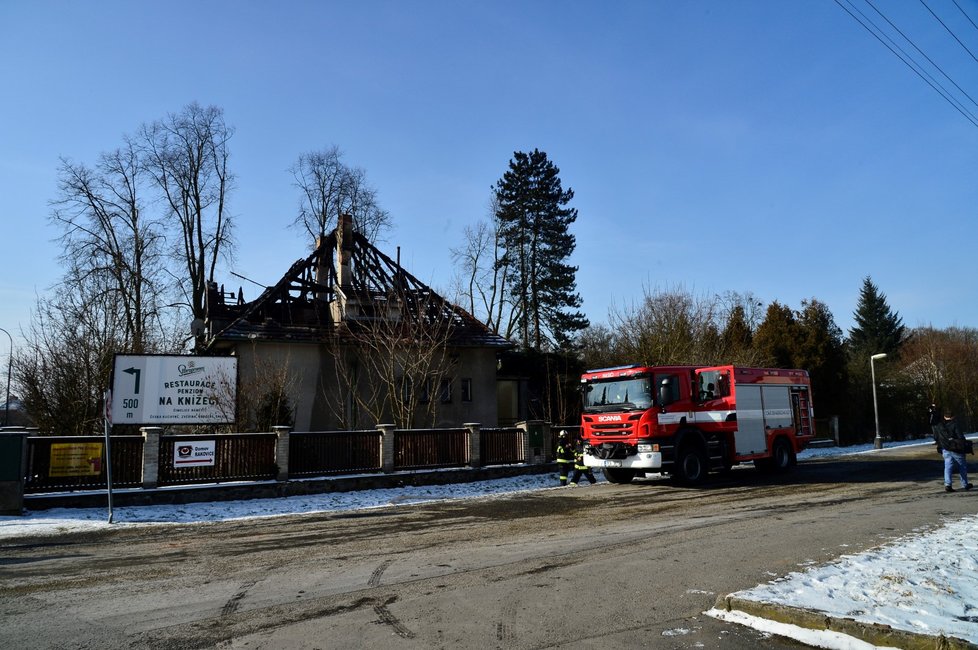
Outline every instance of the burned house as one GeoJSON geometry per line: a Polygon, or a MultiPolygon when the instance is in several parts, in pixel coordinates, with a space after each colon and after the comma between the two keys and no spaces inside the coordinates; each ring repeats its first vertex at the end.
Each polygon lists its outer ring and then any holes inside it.
{"type": "Polygon", "coordinates": [[[350,217],[342,217],[336,230],[319,240],[313,253],[292,265],[280,281],[249,303],[212,285],[208,293],[206,328],[208,354],[230,354],[239,357],[239,395],[260,403],[264,394],[285,393],[295,430],[364,429],[386,421],[405,428],[460,426],[464,422],[478,422],[486,426],[498,425],[496,374],[498,354],[512,345],[464,310],[448,302],[355,232],[350,217]]]}

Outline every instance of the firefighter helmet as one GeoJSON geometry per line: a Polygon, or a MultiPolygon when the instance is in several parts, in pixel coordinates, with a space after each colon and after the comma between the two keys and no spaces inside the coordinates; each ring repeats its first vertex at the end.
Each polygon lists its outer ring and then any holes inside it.
{"type": "Polygon", "coordinates": [[[568,432],[565,430],[560,430],[557,438],[564,439],[568,438],[568,432]]]}

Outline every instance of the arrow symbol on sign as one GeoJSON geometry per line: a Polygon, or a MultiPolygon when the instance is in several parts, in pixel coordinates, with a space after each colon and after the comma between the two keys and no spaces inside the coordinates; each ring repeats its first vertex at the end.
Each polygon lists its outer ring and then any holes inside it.
{"type": "Polygon", "coordinates": [[[134,394],[139,394],[140,390],[140,378],[141,370],[134,367],[129,368],[124,370],[125,373],[135,376],[135,385],[134,394]]]}

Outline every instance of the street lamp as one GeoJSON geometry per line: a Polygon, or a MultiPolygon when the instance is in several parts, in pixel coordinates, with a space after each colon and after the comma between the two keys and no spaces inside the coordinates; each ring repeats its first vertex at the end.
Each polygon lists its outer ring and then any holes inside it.
{"type": "Polygon", "coordinates": [[[6,390],[5,412],[4,421],[4,426],[9,426],[10,396],[11,368],[12,370],[12,338],[10,334],[7,330],[0,328],[0,331],[4,332],[8,337],[10,344],[8,359],[8,366],[6,390]]]}
{"type": "Polygon", "coordinates": [[[874,449],[882,449],[882,439],[880,435],[876,390],[874,363],[875,360],[884,358],[888,355],[885,353],[878,353],[870,357],[872,388],[874,410],[875,426],[876,433],[874,441],[874,449]]]}

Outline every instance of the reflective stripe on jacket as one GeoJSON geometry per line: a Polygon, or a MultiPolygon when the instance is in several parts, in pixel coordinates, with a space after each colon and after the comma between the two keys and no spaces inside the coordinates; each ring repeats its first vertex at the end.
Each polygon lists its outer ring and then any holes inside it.
{"type": "Polygon", "coordinates": [[[575,469],[577,470],[586,471],[588,468],[584,461],[584,454],[582,450],[575,453],[575,469]]]}
{"type": "Polygon", "coordinates": [[[556,461],[559,463],[573,463],[575,458],[573,447],[563,444],[558,446],[556,452],[556,461]]]}

